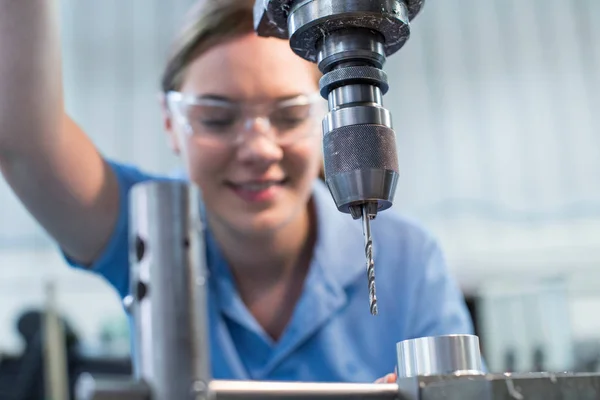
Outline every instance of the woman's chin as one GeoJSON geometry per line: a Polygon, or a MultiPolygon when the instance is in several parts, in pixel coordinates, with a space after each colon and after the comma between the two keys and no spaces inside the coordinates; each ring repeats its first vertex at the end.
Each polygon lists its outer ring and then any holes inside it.
{"type": "Polygon", "coordinates": [[[221,196],[216,204],[212,204],[215,216],[223,223],[234,233],[250,236],[267,236],[277,232],[297,219],[302,212],[299,210],[305,210],[296,195],[291,195],[288,193],[283,193],[284,195],[272,202],[246,204],[248,203],[239,204],[239,199],[226,196],[221,196]]]}
{"type": "Polygon", "coordinates": [[[242,216],[237,220],[232,222],[232,226],[238,231],[254,236],[267,236],[276,232],[282,227],[286,225],[287,219],[280,216],[250,215],[242,216]]]}

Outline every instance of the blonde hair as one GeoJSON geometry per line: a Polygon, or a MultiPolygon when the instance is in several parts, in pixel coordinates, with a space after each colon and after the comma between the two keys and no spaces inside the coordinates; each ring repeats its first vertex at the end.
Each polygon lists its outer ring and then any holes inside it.
{"type": "Polygon", "coordinates": [[[253,12],[254,0],[200,0],[189,12],[186,24],[172,45],[171,52],[161,80],[162,91],[166,93],[173,90],[177,90],[181,87],[184,73],[189,64],[198,57],[213,47],[246,34],[253,32],[253,12]]]}

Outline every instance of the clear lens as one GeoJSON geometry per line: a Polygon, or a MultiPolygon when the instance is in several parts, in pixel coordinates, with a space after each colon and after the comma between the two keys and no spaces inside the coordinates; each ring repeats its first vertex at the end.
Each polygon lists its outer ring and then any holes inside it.
{"type": "Polygon", "coordinates": [[[282,107],[273,111],[269,117],[272,125],[279,131],[284,132],[297,128],[311,118],[312,114],[311,112],[312,106],[310,103],[305,105],[299,105],[282,107]]]}
{"type": "Polygon", "coordinates": [[[233,143],[237,141],[255,126],[254,122],[258,120],[267,120],[268,124],[262,126],[267,128],[261,129],[261,134],[269,133],[279,144],[286,144],[315,133],[314,120],[314,109],[319,99],[318,94],[311,96],[301,96],[270,105],[244,105],[225,101],[188,97],[176,92],[171,92],[168,97],[171,109],[178,113],[181,119],[187,126],[193,135],[200,137],[208,138],[226,143],[233,143]]]}

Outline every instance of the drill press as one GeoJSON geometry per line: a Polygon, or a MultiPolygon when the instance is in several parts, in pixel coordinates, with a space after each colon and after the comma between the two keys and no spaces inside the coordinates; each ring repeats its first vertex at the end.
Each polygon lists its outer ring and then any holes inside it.
{"type": "Polygon", "coordinates": [[[323,143],[325,179],[339,212],[350,214],[355,220],[362,218],[371,313],[377,315],[373,251],[370,224],[378,212],[392,207],[399,173],[395,136],[391,114],[383,105],[383,98],[389,87],[386,73],[382,70],[387,57],[399,50],[410,37],[409,23],[422,8],[423,0],[260,0],[255,3],[255,31],[262,36],[289,39],[292,50],[303,59],[316,63],[323,74],[320,84],[321,95],[328,101],[329,111],[323,122],[323,143]]]}
{"type": "MultiPolygon", "coordinates": [[[[175,399],[206,400],[307,399],[316,400],[367,399],[371,400],[534,399],[597,400],[600,376],[596,374],[483,374],[478,339],[470,334],[420,338],[397,343],[397,384],[374,384],[228,381],[211,379],[206,308],[207,275],[203,245],[203,227],[198,215],[198,188],[178,182],[158,181],[139,184],[132,190],[130,242],[131,272],[131,295],[124,300],[125,307],[133,315],[137,349],[134,353],[134,379],[112,378],[103,379],[84,374],[78,379],[76,399],[81,400],[168,400],[175,399]]],[[[382,98],[388,88],[386,76],[382,69],[386,58],[402,47],[409,35],[409,22],[421,9],[424,0],[257,0],[255,8],[255,26],[258,34],[289,39],[292,47],[299,56],[317,63],[324,75],[321,81],[321,93],[329,102],[329,113],[323,122],[326,183],[339,210],[363,221],[367,258],[371,258],[370,221],[381,211],[391,207],[398,178],[396,148],[390,113],[383,107],[382,98]]],[[[371,312],[377,313],[372,259],[368,276],[371,293],[371,312]]]]}

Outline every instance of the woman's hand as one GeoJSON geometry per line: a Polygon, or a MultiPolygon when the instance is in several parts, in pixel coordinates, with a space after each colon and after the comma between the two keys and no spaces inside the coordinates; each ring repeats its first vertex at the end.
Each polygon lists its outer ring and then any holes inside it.
{"type": "Polygon", "coordinates": [[[375,383],[379,384],[380,383],[395,383],[397,379],[397,377],[396,373],[390,373],[380,378],[375,381],[375,383]]]}

